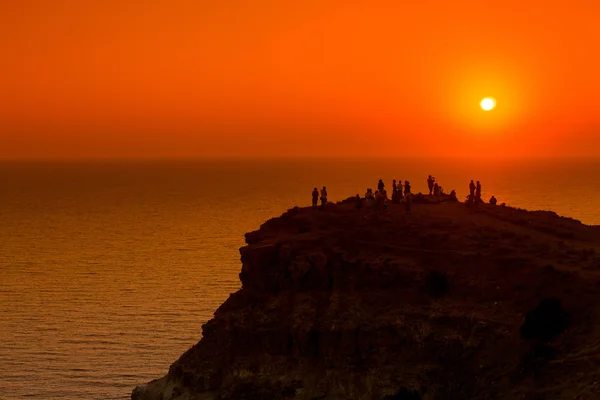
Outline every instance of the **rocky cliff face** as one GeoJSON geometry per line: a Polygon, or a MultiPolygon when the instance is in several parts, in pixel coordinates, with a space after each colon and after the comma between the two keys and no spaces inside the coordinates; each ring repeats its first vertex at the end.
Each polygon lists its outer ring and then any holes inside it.
{"type": "Polygon", "coordinates": [[[297,399],[508,399],[600,398],[600,371],[594,368],[600,361],[600,332],[596,323],[600,278],[600,228],[586,226],[548,212],[531,212],[482,204],[477,210],[468,210],[464,204],[415,204],[410,216],[397,204],[384,211],[356,210],[352,201],[328,205],[325,210],[293,209],[246,235],[247,246],[242,248],[241,290],[231,295],[203,328],[203,339],[175,362],[165,377],[134,390],[132,400],[297,399]]]}

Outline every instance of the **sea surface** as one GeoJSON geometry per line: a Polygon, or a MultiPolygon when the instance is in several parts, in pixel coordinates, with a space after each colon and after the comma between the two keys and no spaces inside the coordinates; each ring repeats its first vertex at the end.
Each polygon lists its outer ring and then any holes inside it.
{"type": "Polygon", "coordinates": [[[135,386],[166,374],[170,364],[201,338],[201,327],[228,296],[239,288],[240,257],[238,250],[244,243],[244,233],[257,229],[267,219],[278,216],[291,207],[310,205],[312,187],[327,186],[330,200],[337,201],[375,187],[381,177],[390,188],[392,179],[410,180],[414,191],[425,191],[427,174],[434,175],[447,192],[456,188],[460,199],[467,195],[469,179],[481,180],[485,199],[494,194],[501,203],[529,209],[550,209],[588,224],[600,224],[600,160],[527,161],[395,160],[358,159],[352,160],[314,160],[294,161],[259,161],[29,162],[0,164],[0,400],[44,399],[127,399],[135,386]]]}

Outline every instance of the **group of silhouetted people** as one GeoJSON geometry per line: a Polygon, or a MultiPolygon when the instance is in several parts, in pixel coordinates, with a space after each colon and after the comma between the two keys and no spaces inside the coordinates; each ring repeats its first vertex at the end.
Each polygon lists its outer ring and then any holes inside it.
{"type": "Polygon", "coordinates": [[[313,208],[317,208],[319,198],[321,202],[321,207],[324,207],[327,202],[327,193],[326,186],[323,186],[323,187],[319,193],[319,191],[316,187],[313,189],[312,196],[312,206],[313,208]]]}
{"type": "MultiPolygon", "coordinates": [[[[393,180],[391,201],[395,203],[404,203],[407,215],[411,213],[413,197],[410,183],[407,179],[404,184],[400,181],[393,180]]],[[[365,194],[364,200],[375,209],[382,210],[387,209],[389,199],[383,180],[379,179],[375,193],[371,188],[368,188],[365,194]]],[[[481,183],[471,180],[469,187],[469,194],[466,202],[468,206],[475,206],[479,203],[483,202],[481,198],[481,183]]],[[[322,209],[327,203],[327,190],[324,185],[320,192],[315,186],[312,193],[312,207],[317,208],[320,199],[322,209]]],[[[430,196],[441,196],[446,195],[442,187],[433,176],[429,175],[427,181],[430,196]]],[[[358,211],[363,208],[363,199],[357,193],[355,206],[358,211]]],[[[489,201],[490,204],[497,205],[497,199],[492,195],[489,201]]],[[[456,200],[456,191],[452,190],[448,196],[456,200]]],[[[415,201],[424,200],[424,196],[420,192],[415,201]]]]}
{"type": "Polygon", "coordinates": [[[430,175],[429,175],[427,179],[427,183],[429,191],[429,195],[432,196],[440,196],[445,194],[443,190],[443,187],[436,182],[435,178],[430,175]]]}
{"type": "Polygon", "coordinates": [[[404,181],[403,185],[400,179],[397,184],[395,179],[394,181],[393,179],[392,190],[392,195],[396,194],[397,198],[401,198],[407,194],[411,194],[411,186],[409,181],[407,180],[404,181]]]}
{"type": "MultiPolygon", "coordinates": [[[[471,206],[475,206],[480,203],[485,202],[482,200],[481,183],[478,181],[475,183],[472,179],[469,185],[469,194],[467,197],[467,205],[471,206]]],[[[493,194],[488,202],[492,205],[497,205],[497,200],[493,194]]]]}
{"type": "MultiPolygon", "coordinates": [[[[410,213],[411,197],[412,197],[410,181],[405,180],[403,185],[401,181],[393,180],[391,202],[397,203],[404,202],[408,213],[410,213]]],[[[368,188],[364,198],[373,203],[374,207],[385,210],[388,204],[388,194],[382,179],[379,179],[377,186],[377,190],[373,193],[372,189],[368,188]]]]}
{"type": "Polygon", "coordinates": [[[473,180],[471,180],[469,186],[469,194],[467,197],[467,204],[471,204],[469,205],[475,204],[475,205],[481,202],[482,202],[481,197],[481,185],[479,181],[475,184],[473,180]]]}
{"type": "MultiPolygon", "coordinates": [[[[370,188],[368,188],[365,194],[365,201],[374,208],[381,209],[387,209],[388,203],[388,194],[381,179],[378,184],[378,188],[375,192],[370,188]]],[[[361,197],[357,194],[357,199],[361,197]]],[[[357,208],[358,206],[358,199],[357,201],[357,208]]],[[[362,208],[362,204],[360,207],[362,208]]]]}

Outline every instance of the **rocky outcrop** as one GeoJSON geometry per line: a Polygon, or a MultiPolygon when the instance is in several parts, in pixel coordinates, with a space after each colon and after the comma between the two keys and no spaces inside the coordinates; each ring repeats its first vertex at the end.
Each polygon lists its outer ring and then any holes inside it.
{"type": "Polygon", "coordinates": [[[510,399],[597,398],[600,394],[600,375],[593,367],[600,359],[600,334],[595,323],[597,315],[595,304],[600,300],[600,230],[549,212],[535,212],[483,205],[473,210],[460,203],[414,204],[412,214],[407,216],[401,206],[393,204],[385,211],[366,209],[357,212],[352,199],[320,209],[293,209],[263,224],[259,230],[246,234],[247,245],[241,249],[241,288],[217,309],[212,320],[203,325],[202,340],[179,358],[164,377],[134,390],[134,400],[367,399],[510,399]]]}

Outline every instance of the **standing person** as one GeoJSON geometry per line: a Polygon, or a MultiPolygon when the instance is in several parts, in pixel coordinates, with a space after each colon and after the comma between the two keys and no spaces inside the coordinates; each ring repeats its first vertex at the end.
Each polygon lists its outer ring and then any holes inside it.
{"type": "Polygon", "coordinates": [[[384,184],[381,178],[378,183],[378,191],[383,191],[385,185],[384,184]]]}
{"type": "Polygon", "coordinates": [[[315,208],[317,207],[318,200],[319,196],[319,192],[317,188],[315,187],[312,193],[312,207],[315,208]]]}
{"type": "Polygon", "coordinates": [[[404,187],[404,191],[405,195],[411,194],[411,188],[410,184],[408,180],[406,180],[405,183],[404,187]]]}
{"type": "Polygon", "coordinates": [[[481,201],[481,185],[479,181],[477,181],[476,187],[475,198],[476,196],[476,201],[479,202],[481,201]]]}
{"type": "Polygon", "coordinates": [[[435,196],[439,196],[440,192],[439,194],[439,186],[437,182],[435,182],[433,188],[433,192],[435,196]]]}
{"type": "Polygon", "coordinates": [[[400,200],[403,196],[403,185],[401,180],[399,180],[397,186],[398,197],[400,200]]]}
{"type": "Polygon", "coordinates": [[[321,191],[321,198],[320,196],[321,203],[321,207],[325,207],[324,206],[327,202],[327,191],[325,186],[324,185],[321,191]]]}
{"type": "Polygon", "coordinates": [[[434,179],[430,174],[427,179],[427,181],[429,192],[429,194],[431,197],[434,186],[434,179]]]}
{"type": "Polygon", "coordinates": [[[473,180],[472,179],[469,185],[470,195],[473,199],[475,196],[475,191],[476,187],[473,180]]]}
{"type": "Polygon", "coordinates": [[[396,194],[397,190],[397,186],[395,178],[393,181],[392,190],[393,188],[392,193],[392,197],[396,194]]]}

